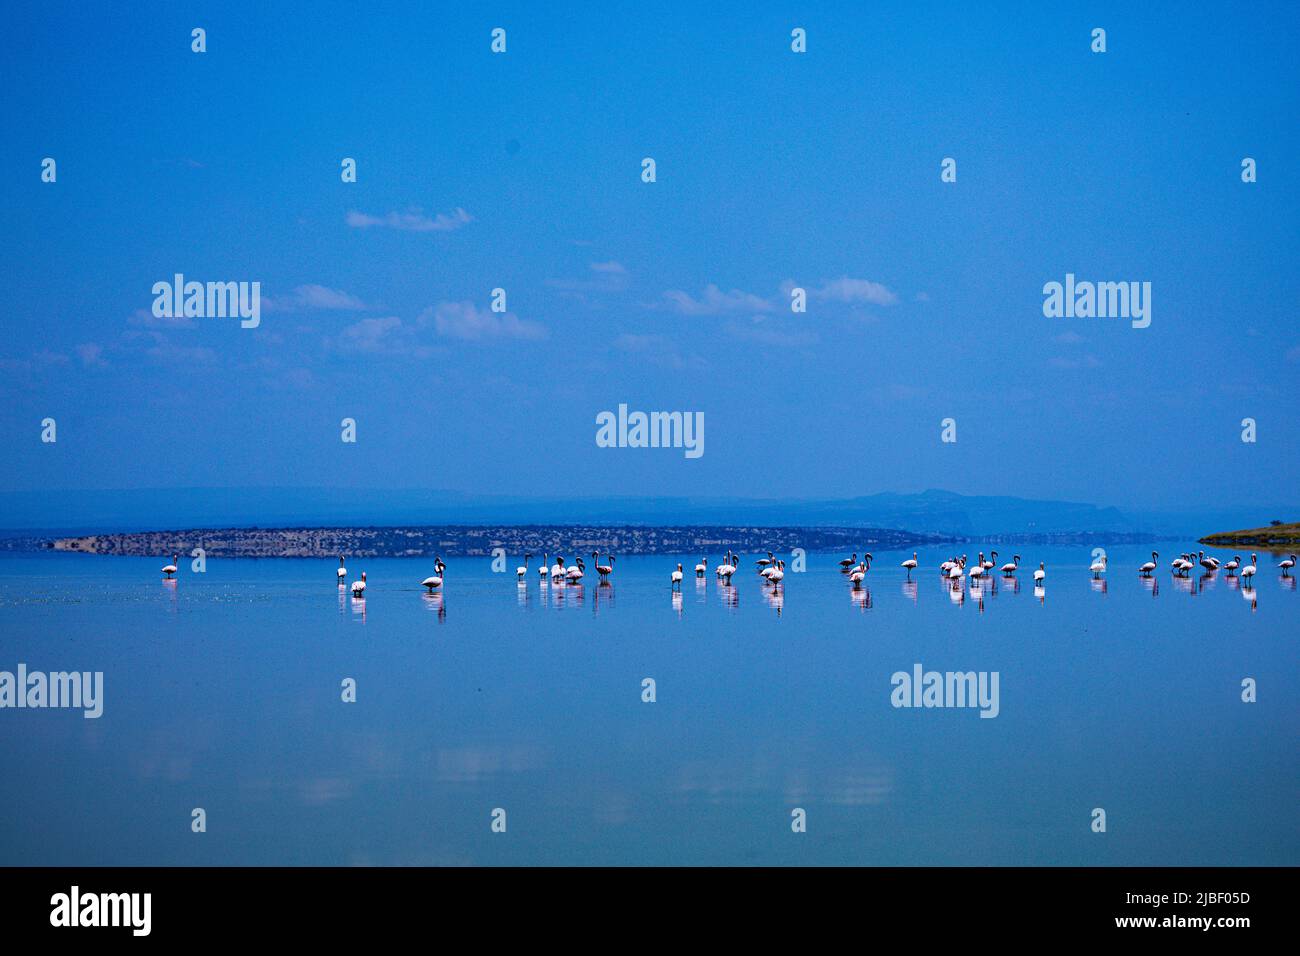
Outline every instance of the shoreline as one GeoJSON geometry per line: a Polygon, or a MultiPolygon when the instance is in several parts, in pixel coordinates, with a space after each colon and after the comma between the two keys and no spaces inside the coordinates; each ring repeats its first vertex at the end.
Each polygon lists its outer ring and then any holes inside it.
{"type": "Polygon", "coordinates": [[[718,554],[731,549],[743,553],[788,552],[799,547],[808,552],[891,551],[970,543],[1112,546],[1170,539],[1143,533],[1085,532],[1053,532],[1033,534],[953,535],[878,528],[727,525],[680,525],[660,526],[595,524],[591,525],[441,525],[354,527],[210,528],[81,535],[37,535],[0,538],[0,550],[12,552],[142,556],[186,554],[199,547],[209,556],[228,558],[333,558],[341,554],[356,557],[492,556],[498,548],[509,554],[587,554],[593,551],[620,554],[718,554]]]}

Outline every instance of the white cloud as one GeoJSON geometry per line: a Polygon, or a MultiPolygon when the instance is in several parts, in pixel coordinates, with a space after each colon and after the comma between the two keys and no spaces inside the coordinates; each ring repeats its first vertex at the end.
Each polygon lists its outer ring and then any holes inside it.
{"type": "Polygon", "coordinates": [[[614,345],[619,350],[636,354],[643,360],[655,365],[676,370],[700,371],[708,367],[707,360],[696,354],[683,355],[664,337],[656,335],[625,333],[615,338],[614,345]]]}
{"type": "Polygon", "coordinates": [[[882,284],[864,279],[842,277],[826,283],[819,288],[810,291],[811,297],[822,300],[849,303],[865,303],[879,305],[892,305],[898,303],[898,296],[882,284]]]}
{"type": "Polygon", "coordinates": [[[84,367],[91,368],[98,368],[107,367],[108,363],[104,360],[102,347],[95,343],[84,343],[77,346],[75,350],[84,367]]]}
{"type": "Polygon", "coordinates": [[[397,316],[364,318],[344,327],[336,338],[326,343],[326,347],[347,353],[410,359],[425,359],[435,354],[436,349],[426,343],[427,335],[421,320],[414,324],[405,323],[397,316]]]}
{"type": "Polygon", "coordinates": [[[395,344],[394,340],[402,336],[404,329],[401,319],[395,316],[364,318],[342,329],[339,338],[340,345],[346,350],[377,354],[400,350],[400,345],[395,344]]]}
{"type": "Polygon", "coordinates": [[[709,284],[698,299],[681,290],[670,290],[665,292],[664,296],[676,310],[683,314],[696,316],[721,314],[725,312],[744,311],[770,311],[772,307],[771,303],[759,296],[736,289],[724,293],[716,284],[709,284]]]}
{"type": "Polygon", "coordinates": [[[145,349],[145,354],[157,362],[170,365],[201,365],[212,364],[217,361],[217,353],[211,348],[196,346],[179,346],[169,341],[161,333],[154,333],[154,345],[145,349]]]}
{"type": "Polygon", "coordinates": [[[629,277],[628,269],[621,263],[612,260],[605,262],[590,262],[588,268],[595,276],[585,279],[546,279],[546,285],[567,292],[582,294],[584,293],[619,292],[627,288],[629,277]]]}
{"type": "Polygon", "coordinates": [[[348,211],[346,218],[347,225],[354,228],[386,227],[404,231],[422,232],[439,231],[453,231],[475,220],[464,210],[458,207],[450,213],[439,213],[433,218],[426,216],[419,208],[413,208],[403,212],[390,212],[385,215],[377,216],[355,211],[348,211]]]}
{"type": "Polygon", "coordinates": [[[196,328],[197,324],[192,318],[183,316],[158,317],[154,315],[150,309],[141,308],[136,310],[128,319],[128,324],[137,327],[152,329],[181,329],[196,328]]]}
{"type": "Polygon", "coordinates": [[[478,309],[471,300],[460,302],[444,302],[425,310],[420,319],[421,325],[426,325],[431,321],[439,336],[470,341],[505,339],[536,340],[546,338],[547,330],[539,323],[522,320],[512,313],[499,313],[478,309]]]}
{"type": "Polygon", "coordinates": [[[357,297],[346,292],[315,284],[298,285],[289,295],[281,297],[268,297],[262,300],[262,310],[267,311],[294,311],[305,310],[338,311],[361,311],[372,307],[357,297]]]}

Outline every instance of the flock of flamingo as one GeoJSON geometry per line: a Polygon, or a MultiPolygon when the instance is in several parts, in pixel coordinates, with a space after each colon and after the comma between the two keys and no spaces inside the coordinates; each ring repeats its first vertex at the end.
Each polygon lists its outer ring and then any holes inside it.
{"type": "MultiPolygon", "coordinates": [[[[1005,579],[1015,579],[1022,556],[1015,554],[1010,562],[997,566],[998,551],[993,550],[988,557],[981,551],[974,563],[964,554],[944,560],[938,568],[943,579],[959,589],[967,579],[973,584],[994,575],[995,570],[1005,579]]],[[[1249,584],[1258,572],[1257,554],[1252,553],[1248,564],[1243,565],[1239,554],[1226,562],[1200,551],[1183,553],[1169,564],[1175,577],[1185,577],[1199,564],[1209,576],[1221,570],[1249,584]]],[[[578,585],[585,577],[587,566],[580,555],[571,566],[559,555],[552,565],[546,553],[538,570],[539,587],[578,585]]],[[[755,560],[755,571],[772,590],[782,589],[786,563],[769,551],[766,557],[755,560]]],[[[860,560],[856,552],[839,562],[839,568],[855,590],[861,587],[871,567],[873,555],[865,552],[860,560]]],[[[740,568],[741,557],[729,550],[712,570],[720,583],[729,585],[740,568]]],[[[434,557],[434,574],[419,582],[430,594],[443,588],[446,565],[439,555],[434,557]]],[[[600,559],[601,552],[592,552],[591,557],[601,585],[608,585],[614,571],[615,555],[607,554],[604,564],[600,559]]],[[[1140,577],[1149,578],[1158,568],[1159,554],[1153,550],[1151,559],[1136,568],[1140,577]]],[[[1107,573],[1107,559],[1103,552],[1088,568],[1095,580],[1107,573]]],[[[359,578],[351,582],[350,590],[353,598],[364,599],[367,583],[363,570],[359,578]]],[[[336,573],[339,589],[348,589],[348,574],[344,557],[340,556],[336,573]]],[[[679,562],[669,576],[672,590],[680,591],[685,573],[679,562]]],[[[525,552],[524,564],[516,568],[517,581],[525,585],[533,555],[525,552]]],[[[702,557],[693,569],[696,579],[704,579],[709,573],[708,557],[702,557]]],[[[1292,554],[1277,565],[1285,578],[1296,567],[1296,555],[1292,554]]],[[[1036,587],[1044,585],[1046,577],[1045,562],[1040,561],[1032,576],[1036,587]]],[[[911,558],[900,563],[910,581],[912,571],[918,569],[918,557],[915,551],[911,558]]],[[[167,580],[177,572],[178,554],[161,570],[167,580]]]]}

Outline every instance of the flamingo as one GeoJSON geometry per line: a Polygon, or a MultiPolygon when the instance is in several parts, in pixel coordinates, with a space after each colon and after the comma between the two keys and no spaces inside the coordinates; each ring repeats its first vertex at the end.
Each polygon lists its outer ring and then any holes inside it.
{"type": "Polygon", "coordinates": [[[1220,562],[1212,556],[1207,557],[1204,551],[1199,551],[1199,563],[1208,571],[1214,571],[1218,569],[1220,562]]]}
{"type": "Polygon", "coordinates": [[[695,573],[697,578],[703,578],[707,570],[707,556],[704,556],[695,567],[695,573]]]}
{"type": "Polygon", "coordinates": [[[1141,565],[1139,569],[1140,576],[1149,577],[1156,568],[1159,555],[1158,552],[1152,551],[1152,560],[1141,565]]]}
{"type": "Polygon", "coordinates": [[[1237,570],[1241,565],[1241,559],[1239,555],[1234,555],[1234,558],[1224,564],[1224,568],[1229,572],[1229,576],[1233,576],[1237,570]]]}
{"type": "Polygon", "coordinates": [[[531,558],[531,553],[525,552],[525,564],[516,568],[517,577],[520,582],[524,581],[528,568],[528,564],[531,558]]]}
{"type": "Polygon", "coordinates": [[[364,592],[366,588],[366,574],[363,570],[360,580],[353,582],[351,586],[351,592],[354,598],[360,598],[364,597],[364,592]]]}
{"type": "Polygon", "coordinates": [[[1291,554],[1289,558],[1285,559],[1277,565],[1281,569],[1284,576],[1288,576],[1291,569],[1295,567],[1296,561],[1296,554],[1291,554]]]}
{"type": "Polygon", "coordinates": [[[549,554],[544,552],[543,561],[539,568],[539,581],[543,586],[547,583],[547,579],[549,574],[548,560],[549,554]]]}
{"type": "Polygon", "coordinates": [[[980,562],[982,567],[985,572],[992,570],[995,566],[998,552],[995,550],[990,552],[990,560],[983,560],[980,562]]]}
{"type": "Polygon", "coordinates": [[[1094,580],[1106,571],[1106,557],[1103,555],[1092,563],[1089,570],[1093,573],[1094,580]]]}
{"type": "Polygon", "coordinates": [[[1010,576],[1014,575],[1018,567],[1018,563],[1021,559],[1021,555],[1015,554],[1011,562],[1004,564],[1000,570],[1004,576],[1010,576]]]}
{"type": "Polygon", "coordinates": [[[980,578],[985,574],[986,564],[982,550],[979,554],[977,562],[971,568],[969,572],[969,576],[972,580],[980,578]]]}
{"type": "Polygon", "coordinates": [[[435,575],[428,577],[420,583],[431,592],[442,585],[445,566],[440,557],[435,556],[435,575]]]}
{"type": "Polygon", "coordinates": [[[952,562],[950,568],[947,573],[948,581],[955,583],[960,582],[964,574],[964,555],[963,559],[952,562]]]}
{"type": "Polygon", "coordinates": [[[1257,557],[1255,553],[1251,553],[1250,564],[1241,569],[1240,576],[1249,582],[1255,576],[1257,569],[1257,557]]]}
{"type": "Polygon", "coordinates": [[[725,582],[730,583],[731,578],[737,569],[738,556],[729,551],[718,569],[718,574],[725,582]]]}
{"type": "Polygon", "coordinates": [[[841,571],[846,573],[854,566],[858,563],[856,552],[848,559],[844,559],[839,562],[841,571]]]}
{"type": "Polygon", "coordinates": [[[784,576],[784,561],[779,559],[775,562],[775,566],[768,575],[768,581],[775,586],[781,582],[784,576]]]}
{"type": "Polygon", "coordinates": [[[852,584],[855,588],[860,586],[865,576],[867,569],[867,562],[864,560],[850,573],[849,577],[852,584]]]}
{"type": "Polygon", "coordinates": [[[568,582],[577,584],[585,574],[585,563],[581,557],[577,557],[575,565],[569,567],[565,573],[568,582]]]}
{"type": "Polygon", "coordinates": [[[562,555],[557,555],[557,559],[551,569],[551,576],[554,581],[559,582],[563,580],[565,573],[565,568],[562,555]]]}
{"type": "Polygon", "coordinates": [[[907,577],[910,582],[910,571],[918,567],[917,554],[918,553],[914,552],[912,558],[902,562],[900,566],[907,570],[907,577]]]}
{"type": "Polygon", "coordinates": [[[344,586],[346,582],[346,577],[347,573],[344,561],[344,557],[340,554],[339,559],[339,567],[336,572],[338,583],[340,587],[344,586]]]}
{"type": "Polygon", "coordinates": [[[769,551],[766,558],[761,558],[756,561],[756,566],[760,573],[767,567],[774,564],[775,560],[771,551],[769,551]]]}
{"type": "Polygon", "coordinates": [[[609,563],[605,565],[599,564],[599,557],[598,552],[593,552],[593,560],[597,561],[596,568],[602,581],[608,581],[609,576],[612,572],[615,558],[613,554],[609,554],[609,563]]]}
{"type": "Polygon", "coordinates": [[[1045,562],[1040,562],[1040,566],[1039,569],[1035,570],[1033,574],[1033,578],[1036,586],[1037,586],[1043,583],[1045,579],[1045,562]]]}
{"type": "Polygon", "coordinates": [[[682,564],[678,562],[676,570],[671,573],[671,585],[673,590],[679,589],[683,578],[682,564]]]}
{"type": "Polygon", "coordinates": [[[173,574],[177,573],[178,554],[174,554],[172,563],[161,568],[161,570],[167,579],[171,579],[173,574]]]}

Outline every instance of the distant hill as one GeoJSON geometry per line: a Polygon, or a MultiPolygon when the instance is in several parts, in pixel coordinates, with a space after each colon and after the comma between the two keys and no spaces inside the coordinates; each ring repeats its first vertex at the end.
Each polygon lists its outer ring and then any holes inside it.
{"type": "Polygon", "coordinates": [[[772,499],[721,497],[553,497],[491,496],[423,489],[368,489],[306,488],[206,488],[12,492],[0,493],[0,529],[10,534],[62,536],[184,528],[325,527],[488,525],[602,525],[892,528],[946,537],[1085,536],[1197,535],[1207,526],[1246,527],[1292,509],[1236,508],[1137,513],[1093,504],[989,495],[968,496],[937,489],[914,494],[888,492],[842,499],[772,499]]]}

